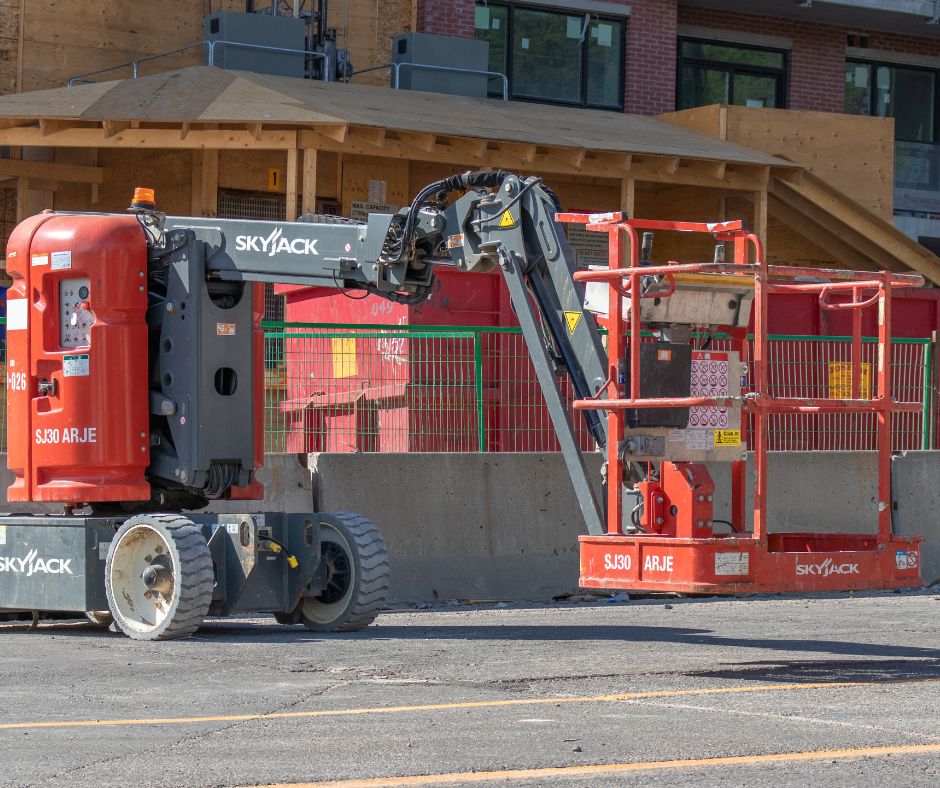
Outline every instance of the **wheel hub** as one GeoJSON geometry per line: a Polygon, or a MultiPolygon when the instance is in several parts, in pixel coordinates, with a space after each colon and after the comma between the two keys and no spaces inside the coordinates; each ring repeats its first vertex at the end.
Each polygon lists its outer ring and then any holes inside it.
{"type": "Polygon", "coordinates": [[[149,591],[168,595],[172,594],[174,586],[174,577],[172,571],[164,562],[166,559],[161,560],[158,558],[145,567],[141,575],[141,579],[149,591]]]}

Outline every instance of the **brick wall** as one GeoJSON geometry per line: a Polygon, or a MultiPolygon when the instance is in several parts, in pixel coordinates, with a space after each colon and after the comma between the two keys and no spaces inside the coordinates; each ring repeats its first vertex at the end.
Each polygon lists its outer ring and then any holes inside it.
{"type": "MultiPolygon", "coordinates": [[[[844,66],[847,29],[835,26],[682,6],[675,0],[612,0],[630,6],[631,12],[627,25],[625,63],[625,111],[638,114],[655,114],[675,110],[677,27],[681,24],[784,37],[793,40],[789,58],[788,106],[793,109],[842,112],[844,103],[844,66]]],[[[417,0],[417,31],[468,37],[474,36],[474,0],[417,0]]],[[[940,43],[935,39],[875,32],[869,32],[870,48],[894,52],[940,56],[940,43]]]]}
{"type": "Polygon", "coordinates": [[[631,13],[627,25],[626,50],[625,111],[637,114],[656,114],[675,110],[677,22],[676,0],[630,0],[631,13]]]}
{"type": "MultiPolygon", "coordinates": [[[[841,112],[844,106],[844,69],[847,28],[773,18],[694,8],[681,7],[678,14],[678,23],[760,34],[782,36],[792,39],[789,76],[789,108],[796,109],[841,112]]],[[[871,48],[894,52],[940,56],[940,42],[934,39],[874,32],[869,32],[869,44],[871,48]]],[[[866,34],[854,27],[851,32],[866,34]]]]}
{"type": "Polygon", "coordinates": [[[469,37],[474,37],[474,12],[475,4],[474,0],[417,0],[417,31],[442,35],[469,37]]]}

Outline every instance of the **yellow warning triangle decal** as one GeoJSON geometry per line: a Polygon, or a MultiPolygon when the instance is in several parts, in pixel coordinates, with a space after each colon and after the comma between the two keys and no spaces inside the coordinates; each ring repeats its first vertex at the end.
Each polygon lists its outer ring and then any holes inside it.
{"type": "Polygon", "coordinates": [[[573,334],[575,331],[579,323],[582,316],[582,312],[570,311],[565,311],[564,316],[569,334],[573,334]]]}
{"type": "Polygon", "coordinates": [[[506,210],[502,215],[499,222],[499,228],[516,228],[516,223],[509,210],[506,210]]]}

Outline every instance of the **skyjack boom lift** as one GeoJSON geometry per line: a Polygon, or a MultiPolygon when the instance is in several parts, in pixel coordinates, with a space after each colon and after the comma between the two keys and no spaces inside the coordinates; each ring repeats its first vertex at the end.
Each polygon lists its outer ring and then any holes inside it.
{"type": "Polygon", "coordinates": [[[759,242],[736,222],[708,225],[637,221],[617,215],[566,215],[542,181],[497,171],[463,173],[426,186],[398,215],[372,214],[365,223],[316,215],[298,223],[168,218],[156,212],[152,192],[140,189],[128,215],[42,213],[18,225],[8,245],[8,464],[15,480],[7,492],[10,502],[59,502],[63,515],[0,517],[0,609],[84,611],[138,639],[176,638],[194,632],[205,616],[260,611],[319,630],[352,630],[371,623],[384,601],[389,579],[386,548],[375,525],[353,513],[182,514],[219,498],[259,500],[263,492],[254,477],[263,460],[263,282],[293,283],[372,293],[395,301],[420,302],[430,293],[436,266],[482,272],[498,268],[506,281],[589,533],[580,540],[584,586],[714,593],[906,586],[919,584],[919,541],[891,534],[888,442],[891,413],[909,408],[890,395],[890,289],[923,283],[915,276],[767,267],[759,242]],[[766,418],[771,412],[848,410],[877,413],[881,438],[878,536],[766,534],[766,418]],[[815,289],[825,307],[832,292],[849,291],[853,310],[880,305],[878,397],[860,398],[860,348],[855,349],[852,400],[774,400],[766,394],[766,292],[815,289]],[[639,245],[637,230],[706,232],[735,255],[730,263],[647,265],[651,242],[639,245]],[[603,501],[596,498],[558,380],[568,375],[591,436],[606,454],[603,501]],[[610,269],[578,272],[560,226],[574,220],[611,237],[610,269]],[[703,460],[733,462],[731,533],[713,519],[714,486],[703,460]],[[748,417],[753,421],[757,473],[753,533],[745,533],[744,431],[748,417]],[[694,326],[730,332],[736,344],[729,352],[695,346],[694,326]],[[643,499],[630,522],[623,515],[623,485],[637,481],[643,499]],[[755,311],[753,374],[748,380],[746,332],[752,303],[755,311]],[[592,310],[605,314],[609,331],[606,349],[582,284],[592,310]],[[621,237],[628,237],[632,265],[621,267],[621,237]]]}

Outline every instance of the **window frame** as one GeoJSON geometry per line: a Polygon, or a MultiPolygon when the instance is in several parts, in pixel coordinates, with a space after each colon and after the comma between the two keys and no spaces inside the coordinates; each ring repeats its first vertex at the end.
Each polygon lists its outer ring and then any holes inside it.
{"type": "MultiPolygon", "coordinates": [[[[517,101],[550,105],[623,112],[625,107],[626,37],[626,30],[629,19],[628,15],[618,16],[555,6],[524,2],[484,2],[478,0],[473,7],[497,7],[507,9],[506,36],[506,75],[509,85],[509,99],[517,101]],[[515,12],[517,8],[529,11],[537,11],[555,14],[562,17],[591,15],[591,22],[612,22],[620,25],[620,33],[617,41],[621,66],[619,70],[617,90],[618,100],[617,105],[589,103],[587,99],[588,77],[588,46],[581,45],[580,102],[516,95],[513,91],[515,12]]],[[[488,89],[488,96],[501,96],[501,90],[492,91],[488,89]]]]}
{"type": "MultiPolygon", "coordinates": [[[[751,76],[773,77],[777,79],[776,86],[775,109],[787,109],[789,105],[789,86],[790,54],[789,50],[770,46],[709,38],[691,35],[680,35],[677,40],[676,61],[676,77],[675,106],[677,111],[681,111],[681,93],[683,70],[685,66],[729,72],[729,99],[734,99],[734,80],[736,74],[751,76]],[[686,41],[740,49],[774,53],[782,56],[782,66],[778,68],[764,66],[737,64],[697,57],[688,57],[683,54],[683,45],[686,41]]],[[[729,100],[729,106],[734,104],[729,100]]]]}
{"type": "MultiPolygon", "coordinates": [[[[877,81],[877,68],[899,69],[925,72],[934,76],[933,127],[932,139],[928,143],[940,143],[940,68],[883,60],[846,56],[845,61],[846,68],[852,65],[862,65],[871,67],[871,79],[873,83],[877,81]]],[[[877,90],[869,86],[869,117],[895,117],[878,115],[874,112],[877,100],[877,90]]],[[[928,144],[924,141],[902,138],[895,133],[895,141],[928,144]]]]}

